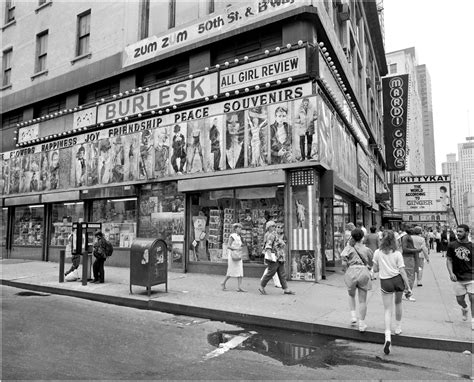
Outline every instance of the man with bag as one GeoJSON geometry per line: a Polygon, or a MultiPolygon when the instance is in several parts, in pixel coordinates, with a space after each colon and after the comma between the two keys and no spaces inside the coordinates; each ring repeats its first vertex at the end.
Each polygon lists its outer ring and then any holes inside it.
{"type": "Polygon", "coordinates": [[[295,293],[289,289],[286,280],[285,265],[286,255],[285,248],[286,244],[283,239],[279,238],[276,232],[276,223],[271,220],[266,223],[266,232],[264,238],[264,248],[263,252],[267,266],[267,268],[261,280],[259,291],[262,295],[266,295],[265,287],[275,274],[278,274],[284,293],[290,295],[294,295],[295,293]]]}
{"type": "Polygon", "coordinates": [[[107,257],[111,255],[111,251],[110,249],[111,245],[105,238],[101,231],[96,231],[94,235],[95,239],[93,246],[93,251],[92,253],[95,258],[93,266],[93,271],[94,279],[91,283],[104,283],[104,264],[107,258],[107,257]]]}

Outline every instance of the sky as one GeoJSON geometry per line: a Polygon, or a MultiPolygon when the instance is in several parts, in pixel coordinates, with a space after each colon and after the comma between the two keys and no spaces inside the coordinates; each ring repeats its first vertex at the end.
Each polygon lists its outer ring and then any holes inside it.
{"type": "Polygon", "coordinates": [[[430,0],[383,0],[384,10],[385,42],[385,51],[390,52],[411,47],[415,48],[418,64],[425,64],[430,74],[432,91],[436,165],[437,173],[441,175],[441,163],[446,161],[446,155],[450,153],[458,153],[458,143],[465,142],[465,137],[474,136],[474,34],[474,0],[458,0],[447,2],[441,2],[430,0]]]}

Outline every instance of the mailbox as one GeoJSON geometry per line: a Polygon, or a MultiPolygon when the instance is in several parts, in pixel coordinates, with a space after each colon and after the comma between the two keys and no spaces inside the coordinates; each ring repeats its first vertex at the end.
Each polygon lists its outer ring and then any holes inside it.
{"type": "Polygon", "coordinates": [[[145,286],[148,292],[149,297],[151,293],[151,286],[166,283],[166,293],[167,291],[167,271],[168,267],[167,262],[167,247],[165,241],[158,239],[153,239],[137,238],[132,243],[130,251],[130,292],[132,295],[132,285],[145,286]]]}

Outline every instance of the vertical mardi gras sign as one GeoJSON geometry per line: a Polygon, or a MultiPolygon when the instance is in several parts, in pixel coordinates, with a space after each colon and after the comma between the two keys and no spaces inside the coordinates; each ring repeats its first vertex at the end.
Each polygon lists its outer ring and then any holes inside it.
{"type": "Polygon", "coordinates": [[[408,74],[403,74],[382,79],[383,93],[384,129],[384,138],[387,167],[387,171],[397,171],[404,170],[406,165],[407,144],[406,140],[407,132],[408,91],[409,79],[408,74]]]}

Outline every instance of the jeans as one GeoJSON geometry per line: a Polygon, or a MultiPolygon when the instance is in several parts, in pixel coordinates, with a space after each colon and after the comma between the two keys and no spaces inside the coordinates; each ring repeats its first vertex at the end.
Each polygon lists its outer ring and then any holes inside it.
{"type": "Polygon", "coordinates": [[[261,282],[261,287],[265,288],[267,284],[273,277],[277,272],[282,286],[282,289],[286,290],[288,287],[286,279],[285,267],[285,263],[277,261],[278,262],[268,262],[267,265],[267,271],[263,276],[261,282]]]}
{"type": "Polygon", "coordinates": [[[105,259],[103,258],[96,258],[94,263],[93,265],[93,269],[94,281],[97,281],[104,282],[104,267],[105,259]]]}
{"type": "Polygon", "coordinates": [[[411,289],[413,289],[415,278],[415,260],[414,256],[403,256],[404,263],[405,265],[405,269],[407,276],[410,288],[411,289]]]}

